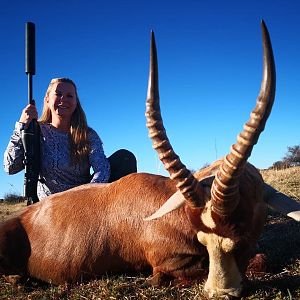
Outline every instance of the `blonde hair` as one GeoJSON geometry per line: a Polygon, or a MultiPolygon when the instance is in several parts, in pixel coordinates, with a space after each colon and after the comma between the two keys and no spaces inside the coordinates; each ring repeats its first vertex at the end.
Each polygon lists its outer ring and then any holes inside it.
{"type": "Polygon", "coordinates": [[[71,163],[79,163],[82,159],[86,159],[88,155],[89,151],[88,131],[88,127],[85,113],[81,105],[77,92],[77,88],[75,84],[71,79],[67,78],[55,78],[51,80],[46,92],[44,99],[44,102],[42,114],[38,121],[42,124],[51,123],[52,117],[50,109],[47,103],[47,99],[52,88],[53,84],[61,82],[69,83],[73,85],[75,90],[77,103],[76,108],[72,115],[71,120],[69,136],[70,143],[71,163]]]}

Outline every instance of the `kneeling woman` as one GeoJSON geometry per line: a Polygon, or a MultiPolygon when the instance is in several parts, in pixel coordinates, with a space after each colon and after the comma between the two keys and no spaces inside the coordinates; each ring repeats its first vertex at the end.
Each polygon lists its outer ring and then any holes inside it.
{"type": "MultiPolygon", "coordinates": [[[[41,165],[38,186],[38,197],[41,199],[51,194],[63,191],[89,182],[94,183],[100,183],[111,182],[118,179],[123,176],[137,171],[137,166],[135,156],[130,152],[123,149],[116,152],[109,158],[106,157],[103,148],[102,142],[98,135],[92,128],[88,127],[86,117],[79,100],[75,83],[71,80],[67,78],[57,78],[51,80],[44,99],[43,113],[39,120],[41,132],[40,138],[41,160],[41,165]],[[94,173],[90,176],[90,168],[92,168],[94,173]]],[[[24,169],[24,150],[21,137],[21,131],[29,124],[32,119],[37,119],[38,115],[35,105],[29,104],[23,110],[19,121],[16,123],[15,128],[4,155],[4,169],[9,174],[14,174],[24,169]]]]}

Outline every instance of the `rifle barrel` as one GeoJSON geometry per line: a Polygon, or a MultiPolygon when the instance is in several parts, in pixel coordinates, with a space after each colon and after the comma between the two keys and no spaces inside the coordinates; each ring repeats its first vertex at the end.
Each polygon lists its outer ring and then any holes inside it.
{"type": "Polygon", "coordinates": [[[31,22],[27,22],[25,25],[25,72],[28,76],[28,103],[31,104],[33,103],[32,80],[32,76],[35,75],[35,24],[31,22]]]}
{"type": "MultiPolygon", "coordinates": [[[[33,119],[28,125],[22,132],[22,141],[24,149],[24,163],[25,167],[24,182],[24,195],[27,199],[27,205],[34,203],[39,201],[37,194],[37,186],[39,174],[40,166],[40,130],[39,125],[36,119],[33,119]]],[[[28,78],[28,104],[34,104],[33,95],[33,75],[35,75],[35,24],[31,22],[27,22],[25,25],[25,72],[28,78]]]]}
{"type": "Polygon", "coordinates": [[[26,45],[25,50],[25,70],[26,74],[36,75],[35,74],[35,24],[31,22],[27,22],[25,25],[25,41],[26,45]]]}

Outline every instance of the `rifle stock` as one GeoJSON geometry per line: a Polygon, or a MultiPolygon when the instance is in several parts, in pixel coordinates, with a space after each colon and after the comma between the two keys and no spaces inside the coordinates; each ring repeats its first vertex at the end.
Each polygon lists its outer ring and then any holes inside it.
{"type": "MultiPolygon", "coordinates": [[[[29,124],[22,132],[22,140],[24,148],[24,163],[25,167],[24,180],[24,195],[27,199],[27,205],[35,203],[39,201],[37,194],[37,185],[39,176],[40,166],[40,128],[37,120],[33,119],[29,124]]],[[[35,23],[27,22],[25,26],[25,72],[28,78],[28,104],[35,104],[33,99],[32,76],[35,75],[35,23]]]]}

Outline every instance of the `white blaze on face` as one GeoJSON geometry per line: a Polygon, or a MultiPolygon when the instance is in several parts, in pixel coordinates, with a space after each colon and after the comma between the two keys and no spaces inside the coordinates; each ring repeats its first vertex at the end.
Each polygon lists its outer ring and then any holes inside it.
{"type": "MultiPolygon", "coordinates": [[[[206,247],[209,254],[209,273],[207,281],[204,288],[210,298],[225,295],[231,295],[237,297],[240,295],[242,288],[241,284],[242,282],[242,277],[238,268],[233,252],[235,245],[234,241],[232,239],[219,236],[213,233],[198,232],[197,237],[200,243],[206,247]]],[[[207,208],[204,212],[201,218],[205,225],[210,228],[215,228],[216,224],[211,217],[211,207],[209,203],[207,203],[207,208]]]]}
{"type": "Polygon", "coordinates": [[[208,201],[206,204],[204,209],[201,215],[201,219],[204,225],[209,228],[213,229],[216,228],[216,225],[213,219],[212,218],[211,214],[212,208],[211,201],[208,201]]]}

